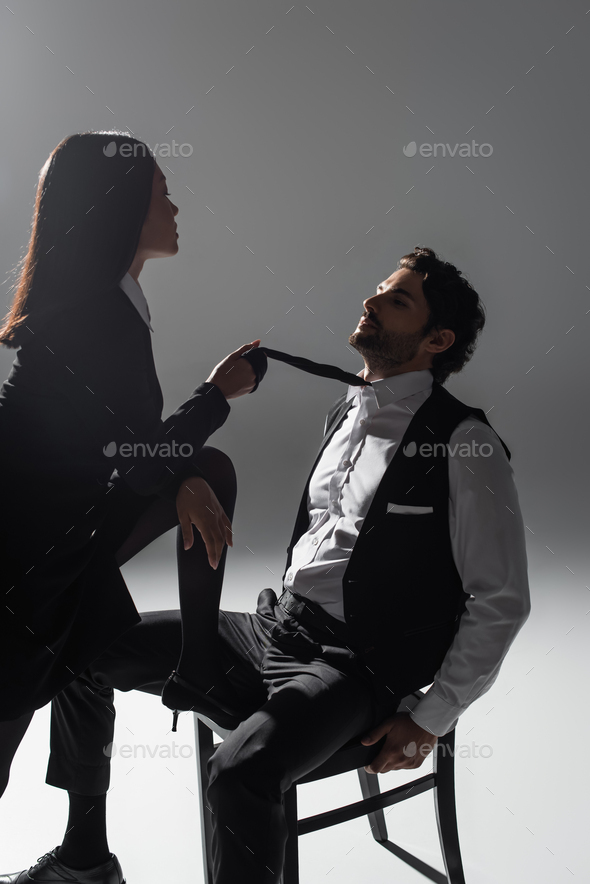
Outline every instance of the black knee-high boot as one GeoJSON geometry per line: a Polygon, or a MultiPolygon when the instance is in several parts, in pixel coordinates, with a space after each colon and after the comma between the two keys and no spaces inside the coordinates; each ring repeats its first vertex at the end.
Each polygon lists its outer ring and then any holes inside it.
{"type": "MultiPolygon", "coordinates": [[[[177,557],[183,642],[181,655],[176,671],[167,682],[162,695],[163,703],[172,709],[200,711],[227,727],[235,727],[240,719],[240,700],[222,668],[219,651],[218,630],[219,609],[227,551],[226,544],[216,570],[210,566],[205,544],[199,532],[194,529],[193,544],[189,550],[184,549],[181,527],[177,531],[177,557]]],[[[237,489],[236,475],[232,462],[224,453],[214,448],[206,447],[199,453],[199,465],[230,521],[233,519],[237,489]]]]}

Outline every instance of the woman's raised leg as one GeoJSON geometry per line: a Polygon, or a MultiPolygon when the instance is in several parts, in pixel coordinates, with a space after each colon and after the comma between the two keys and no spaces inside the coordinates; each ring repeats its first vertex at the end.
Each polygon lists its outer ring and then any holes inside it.
{"type": "MultiPolygon", "coordinates": [[[[198,678],[199,682],[219,676],[220,668],[218,645],[218,617],[228,546],[224,547],[217,569],[210,567],[205,544],[199,532],[193,526],[194,540],[190,549],[184,550],[182,533],[179,526],[177,533],[177,562],[183,641],[178,670],[189,682],[198,678]]],[[[201,453],[199,465],[230,521],[233,519],[237,489],[235,470],[229,457],[215,448],[207,447],[201,453]]]]}
{"type": "MultiPolygon", "coordinates": [[[[172,709],[181,710],[193,709],[208,715],[215,713],[219,723],[228,727],[235,727],[241,717],[241,701],[221,665],[218,632],[219,608],[228,546],[225,546],[216,570],[209,565],[206,546],[199,532],[195,530],[193,544],[188,551],[184,549],[182,532],[179,526],[177,533],[177,555],[180,605],[182,621],[182,652],[176,671],[166,685],[162,695],[163,702],[172,709]]],[[[201,452],[199,464],[230,522],[233,518],[237,489],[235,470],[229,457],[219,450],[208,447],[201,452]]]]}
{"type": "MultiPolygon", "coordinates": [[[[175,502],[164,498],[156,498],[146,507],[116,551],[117,564],[124,565],[154,540],[172,528],[178,526],[177,554],[183,636],[182,652],[178,666],[189,680],[208,681],[213,678],[219,688],[220,684],[217,625],[227,546],[216,570],[210,567],[204,543],[198,531],[194,531],[194,541],[191,549],[184,551],[175,502]]],[[[104,795],[82,795],[70,790],[70,815],[66,834],[59,850],[59,859],[70,868],[79,869],[93,867],[110,857],[106,839],[104,795]]],[[[219,450],[206,446],[199,453],[196,462],[222,505],[229,519],[233,518],[236,493],[235,473],[230,459],[219,450]]],[[[75,700],[74,692],[66,688],[70,702],[63,704],[72,721],[72,730],[80,731],[84,711],[75,700]]],[[[102,744],[112,742],[112,733],[101,733],[102,744]]],[[[234,699],[233,690],[228,681],[227,691],[234,699]]],[[[93,700],[83,692],[87,704],[93,700]]],[[[113,537],[118,536],[117,530],[113,529],[113,537]]]]}

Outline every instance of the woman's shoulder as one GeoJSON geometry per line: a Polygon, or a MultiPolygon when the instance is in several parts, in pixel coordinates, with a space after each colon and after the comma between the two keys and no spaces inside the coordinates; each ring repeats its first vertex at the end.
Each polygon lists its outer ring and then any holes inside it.
{"type": "Polygon", "coordinates": [[[72,343],[83,342],[91,347],[96,344],[114,347],[119,342],[125,342],[128,347],[135,342],[140,343],[145,334],[147,327],[123,290],[117,284],[101,290],[80,289],[49,314],[43,324],[41,338],[51,337],[55,340],[72,343]]]}
{"type": "Polygon", "coordinates": [[[115,284],[98,290],[90,288],[86,290],[82,289],[70,299],[70,306],[74,307],[77,314],[85,314],[94,318],[108,321],[116,317],[119,321],[131,323],[137,317],[141,322],[141,318],[127,295],[119,285],[115,284]]]}

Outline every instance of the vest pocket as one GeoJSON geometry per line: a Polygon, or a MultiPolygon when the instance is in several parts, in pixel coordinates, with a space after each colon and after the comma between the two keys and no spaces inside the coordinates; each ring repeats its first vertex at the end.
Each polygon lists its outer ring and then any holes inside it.
{"type": "Polygon", "coordinates": [[[387,503],[386,515],[427,515],[433,513],[433,506],[419,506],[404,504],[387,503]]]}

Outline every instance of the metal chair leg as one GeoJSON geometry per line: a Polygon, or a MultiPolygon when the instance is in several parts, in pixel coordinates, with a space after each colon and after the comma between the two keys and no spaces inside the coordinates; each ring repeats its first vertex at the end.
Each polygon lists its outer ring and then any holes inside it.
{"type": "MultiPolygon", "coordinates": [[[[383,809],[367,814],[373,838],[380,843],[388,840],[388,833],[383,809]]],[[[375,796],[380,794],[380,789],[378,779],[378,775],[367,773],[363,768],[359,768],[357,772],[359,778],[363,799],[375,796]]]]}
{"type": "Polygon", "coordinates": [[[284,806],[288,832],[288,837],[285,848],[285,857],[282,878],[282,884],[299,884],[298,830],[297,788],[294,784],[283,796],[284,806]]]}
{"type": "Polygon", "coordinates": [[[439,738],[434,753],[434,764],[435,782],[434,791],[436,815],[441,849],[449,884],[465,884],[457,825],[455,794],[454,769],[455,730],[439,738]]]}
{"type": "Polygon", "coordinates": [[[207,764],[214,751],[213,731],[195,715],[195,736],[197,773],[201,819],[202,852],[204,877],[205,884],[213,884],[212,869],[212,829],[211,812],[208,807],[206,794],[209,780],[207,768],[207,764]]]}

